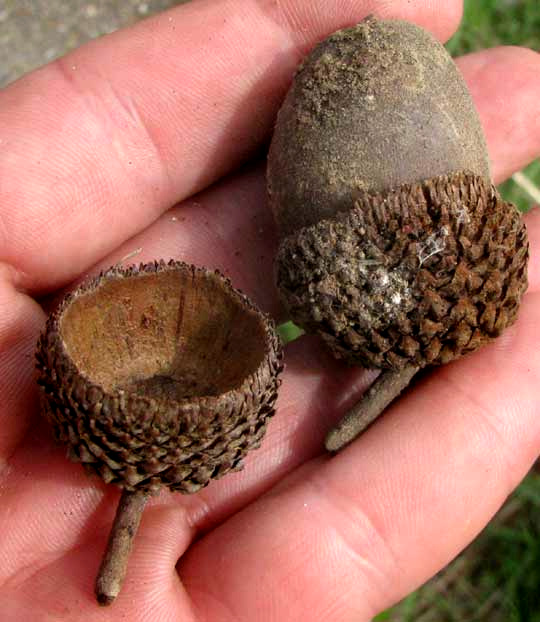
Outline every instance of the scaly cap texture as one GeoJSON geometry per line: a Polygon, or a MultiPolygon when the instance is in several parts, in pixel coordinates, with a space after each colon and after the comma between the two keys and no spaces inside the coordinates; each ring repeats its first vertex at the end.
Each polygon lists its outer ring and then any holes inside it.
{"type": "Polygon", "coordinates": [[[295,322],[309,332],[319,333],[338,357],[362,366],[389,369],[445,363],[496,337],[515,320],[521,298],[527,287],[528,242],[525,226],[517,209],[501,199],[496,190],[481,177],[471,174],[457,173],[416,184],[404,185],[391,192],[375,194],[361,193],[350,210],[340,212],[332,219],[323,220],[283,239],[277,257],[277,282],[283,301],[295,322]]]}
{"type": "Polygon", "coordinates": [[[36,355],[43,410],[58,439],[68,444],[70,459],[81,462],[90,471],[128,491],[156,492],[163,486],[184,493],[192,493],[231,470],[241,468],[246,452],[259,446],[269,418],[274,414],[282,356],[280,344],[271,321],[257,310],[250,301],[218,273],[174,261],[160,262],[128,268],[112,268],[68,295],[49,320],[39,341],[36,355]]]}

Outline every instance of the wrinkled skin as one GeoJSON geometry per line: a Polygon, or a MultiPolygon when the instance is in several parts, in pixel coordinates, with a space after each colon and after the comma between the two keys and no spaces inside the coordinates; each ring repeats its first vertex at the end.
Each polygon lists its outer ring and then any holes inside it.
{"type": "MultiPolygon", "coordinates": [[[[530,285],[517,323],[496,342],[425,377],[362,437],[332,459],[322,451],[324,434],[373,377],[333,361],[314,338],[303,338],[287,347],[287,367],[276,416],[261,449],[250,455],[243,472],[223,478],[193,497],[164,493],[150,502],[141,523],[123,592],[109,610],[96,607],[92,588],[119,492],[85,476],[80,466],[68,462],[38,414],[32,357],[37,336],[58,294],[89,273],[94,273],[141,249],[129,262],[172,257],[221,269],[265,310],[282,319],[271,278],[276,236],[266,204],[263,154],[281,98],[302,55],[329,32],[362,19],[368,12],[414,20],[445,41],[457,27],[462,7],[460,1],[385,2],[381,0],[199,0],[86,46],[0,92],[0,396],[0,602],[3,622],[56,620],[85,621],[298,621],[308,612],[311,621],[365,621],[418,586],[450,561],[486,524],[534,462],[540,450],[540,338],[537,326],[540,309],[540,212],[526,216],[531,242],[530,285]]],[[[480,113],[497,183],[540,153],[540,56],[525,49],[501,48],[473,54],[458,61],[480,113]]]]}

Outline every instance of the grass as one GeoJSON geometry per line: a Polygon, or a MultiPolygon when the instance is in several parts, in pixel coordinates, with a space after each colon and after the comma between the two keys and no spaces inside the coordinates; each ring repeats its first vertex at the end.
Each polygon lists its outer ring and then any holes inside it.
{"type": "Polygon", "coordinates": [[[295,325],[292,321],[288,321],[278,326],[277,329],[279,335],[284,344],[286,344],[293,341],[299,337],[304,334],[303,329],[295,325]]]}
{"type": "MultiPolygon", "coordinates": [[[[537,466],[518,488],[480,536],[454,561],[430,581],[393,608],[375,617],[376,622],[540,622],[540,467],[537,466]]],[[[466,0],[463,21],[460,29],[447,45],[447,49],[455,56],[497,45],[522,45],[540,51],[540,0],[466,0]]],[[[535,201],[534,196],[540,195],[540,160],[536,160],[522,171],[500,186],[501,194],[525,212],[535,201]]]]}
{"type": "Polygon", "coordinates": [[[459,55],[498,45],[521,45],[540,51],[540,8],[538,0],[466,0],[464,4],[464,13],[461,27],[454,37],[447,43],[447,48],[452,55],[459,55]]]}
{"type": "Polygon", "coordinates": [[[511,179],[498,186],[502,196],[507,200],[515,204],[523,211],[527,211],[534,204],[540,204],[539,196],[540,194],[540,160],[537,159],[519,173],[514,175],[511,179]],[[526,189],[525,185],[530,183],[533,187],[529,190],[526,189]]]}
{"type": "MultiPolygon", "coordinates": [[[[462,24],[458,32],[447,44],[447,48],[452,55],[456,56],[498,45],[520,45],[540,51],[540,0],[466,0],[464,4],[464,14],[462,24]]],[[[514,203],[523,211],[527,211],[535,202],[539,204],[540,186],[540,161],[536,160],[513,179],[501,184],[500,191],[505,199],[514,203]],[[525,188],[531,184],[533,185],[532,193],[525,188]]]]}

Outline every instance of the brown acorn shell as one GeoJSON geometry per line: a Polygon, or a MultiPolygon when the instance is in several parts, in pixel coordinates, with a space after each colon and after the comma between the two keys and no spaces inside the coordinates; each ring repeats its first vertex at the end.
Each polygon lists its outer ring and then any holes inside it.
{"type": "Polygon", "coordinates": [[[248,451],[259,446],[269,418],[273,416],[282,365],[281,346],[270,319],[256,309],[250,301],[218,273],[175,261],[162,261],[136,267],[111,269],[70,293],[50,317],[39,340],[36,356],[43,414],[51,424],[57,439],[68,444],[69,457],[100,477],[127,490],[156,492],[164,486],[183,493],[194,493],[212,480],[240,467],[248,451]]]}
{"type": "Polygon", "coordinates": [[[404,184],[417,183],[456,171],[470,171],[490,181],[489,160],[480,119],[461,73],[443,45],[431,34],[413,23],[393,19],[383,20],[370,16],[355,26],[337,31],[318,44],[308,55],[298,70],[278,114],[268,157],[268,192],[272,211],[282,235],[288,235],[350,207],[357,191],[373,193],[385,192],[404,184]]]}
{"type": "Polygon", "coordinates": [[[276,260],[278,286],[283,301],[295,322],[307,331],[319,333],[338,357],[361,366],[397,370],[411,364],[420,367],[448,362],[496,337],[515,320],[521,298],[527,287],[528,240],[525,225],[516,207],[503,201],[494,187],[481,176],[461,172],[446,176],[439,176],[421,183],[403,185],[387,193],[359,194],[351,209],[302,229],[282,240],[276,260]]]}

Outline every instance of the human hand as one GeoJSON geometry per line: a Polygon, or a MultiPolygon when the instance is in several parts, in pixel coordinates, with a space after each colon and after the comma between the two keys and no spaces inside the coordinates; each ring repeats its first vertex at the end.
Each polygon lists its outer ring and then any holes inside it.
{"type": "MultiPolygon", "coordinates": [[[[540,450],[539,384],[540,378],[540,339],[536,326],[540,311],[540,212],[527,216],[531,245],[530,286],[516,324],[494,343],[456,362],[437,369],[392,406],[382,419],[336,457],[323,453],[323,436],[371,380],[367,373],[344,367],[321,348],[316,338],[306,337],[286,347],[287,368],[276,413],[261,449],[249,455],[243,472],[229,475],[192,497],[163,493],[148,504],[135,543],[122,593],[109,610],[95,604],[93,586],[119,493],[70,464],[38,414],[32,355],[46,313],[60,291],[84,276],[109,266],[140,249],[128,262],[171,257],[222,270],[267,312],[282,317],[271,278],[276,239],[265,197],[263,150],[278,108],[299,59],[327,33],[360,20],[369,12],[416,21],[444,41],[457,28],[461,2],[306,1],[198,0],[89,45],[15,83],[0,93],[0,478],[0,607],[3,622],[73,621],[258,620],[365,621],[418,586],[448,562],[478,533],[529,469],[540,450]]],[[[468,56],[458,61],[481,114],[497,184],[539,154],[540,56],[524,49],[502,48],[468,56]]]]}

